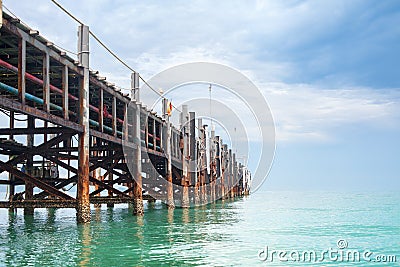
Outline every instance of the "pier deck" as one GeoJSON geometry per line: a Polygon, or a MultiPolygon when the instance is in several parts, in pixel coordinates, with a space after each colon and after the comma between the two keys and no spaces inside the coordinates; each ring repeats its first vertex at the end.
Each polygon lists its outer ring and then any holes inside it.
{"type": "MultiPolygon", "coordinates": [[[[250,174],[246,167],[235,160],[234,154],[217,135],[213,137],[213,155],[206,155],[201,152],[206,142],[203,126],[199,120],[196,129],[195,112],[187,112],[182,116],[186,121],[182,123],[184,132],[170,125],[167,115],[159,116],[149,111],[135,98],[123,93],[114,85],[110,83],[96,71],[90,71],[88,61],[88,27],[80,25],[80,49],[78,59],[72,58],[36,31],[28,27],[19,20],[3,12],[2,25],[0,29],[0,108],[1,114],[0,143],[0,185],[8,186],[9,200],[0,202],[0,208],[25,208],[25,212],[31,213],[33,208],[54,207],[77,208],[79,221],[90,221],[90,203],[97,204],[134,203],[134,214],[143,214],[143,200],[161,199],[171,207],[178,203],[185,208],[227,197],[235,197],[248,193],[250,174]],[[200,162],[194,170],[188,168],[190,155],[200,162]],[[206,157],[210,157],[210,174],[205,169],[206,157]],[[132,163],[126,157],[126,147],[132,156],[132,163]],[[76,187],[76,196],[67,191],[76,187]],[[160,181],[155,187],[154,181],[160,181]],[[171,182],[175,187],[165,181],[171,182]]],[[[132,85],[139,86],[138,74],[132,72],[132,85]]]]}

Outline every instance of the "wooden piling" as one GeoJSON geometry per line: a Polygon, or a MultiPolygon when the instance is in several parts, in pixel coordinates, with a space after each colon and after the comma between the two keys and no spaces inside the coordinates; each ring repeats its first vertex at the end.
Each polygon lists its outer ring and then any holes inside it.
{"type": "Polygon", "coordinates": [[[133,115],[133,141],[137,144],[137,148],[133,150],[133,171],[134,179],[133,183],[134,189],[133,198],[134,196],[133,203],[133,214],[136,215],[141,216],[144,214],[142,186],[142,166],[141,149],[141,145],[140,136],[141,126],[140,128],[141,122],[140,109],[141,107],[139,103],[135,104],[131,103],[132,107],[131,107],[133,115]]]}
{"type": "Polygon", "coordinates": [[[206,141],[205,128],[203,124],[202,123],[202,119],[198,119],[199,137],[199,150],[198,148],[199,157],[198,159],[200,168],[199,172],[200,188],[200,200],[202,204],[206,204],[208,200],[207,198],[206,179],[206,174],[207,170],[206,163],[207,163],[206,158],[206,141]]]}
{"type": "Polygon", "coordinates": [[[198,187],[196,171],[196,165],[197,161],[196,154],[196,139],[195,112],[189,112],[189,124],[188,122],[189,128],[189,173],[188,171],[190,186],[194,186],[194,199],[195,205],[198,200],[198,196],[199,198],[198,191],[198,187]]]}
{"type": "Polygon", "coordinates": [[[219,199],[223,197],[224,193],[224,181],[222,173],[222,157],[221,140],[220,136],[216,136],[216,171],[217,175],[216,176],[218,180],[217,186],[218,184],[218,186],[216,190],[217,192],[217,198],[219,199]]]}
{"type": "MultiPolygon", "coordinates": [[[[32,183],[30,182],[25,182],[25,200],[31,200],[33,197],[33,191],[34,187],[32,183]]],[[[28,175],[32,175],[33,171],[33,155],[30,154],[27,158],[26,162],[25,171],[28,175]]],[[[27,147],[31,150],[34,145],[34,135],[32,134],[28,134],[27,137],[27,147]]],[[[35,121],[34,117],[30,116],[28,116],[28,122],[27,120],[28,128],[31,130],[35,128],[35,121]]],[[[28,207],[24,209],[24,214],[27,215],[33,215],[34,211],[34,209],[30,207],[28,207]]]]}
{"type": "Polygon", "coordinates": [[[172,164],[171,149],[172,151],[171,142],[171,125],[167,111],[168,100],[165,98],[163,98],[163,116],[165,120],[166,124],[165,130],[166,142],[166,165],[167,169],[166,173],[167,183],[167,204],[169,209],[173,209],[175,208],[174,197],[173,185],[172,172],[172,164]]]}

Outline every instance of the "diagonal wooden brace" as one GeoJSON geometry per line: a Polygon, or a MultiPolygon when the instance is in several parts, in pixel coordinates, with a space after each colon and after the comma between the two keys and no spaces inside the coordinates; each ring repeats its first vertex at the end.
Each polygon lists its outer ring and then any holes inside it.
{"type": "Polygon", "coordinates": [[[13,166],[2,161],[0,161],[0,169],[4,170],[14,175],[20,179],[26,182],[29,182],[33,184],[37,187],[45,191],[50,194],[57,196],[63,199],[75,199],[70,196],[58,190],[54,187],[49,185],[44,182],[25,173],[13,167],[13,166]]]}

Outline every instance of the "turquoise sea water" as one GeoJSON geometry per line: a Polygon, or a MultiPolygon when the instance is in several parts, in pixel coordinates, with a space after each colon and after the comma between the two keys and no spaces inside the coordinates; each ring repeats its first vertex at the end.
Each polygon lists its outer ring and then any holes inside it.
{"type": "Polygon", "coordinates": [[[74,209],[36,209],[34,216],[23,216],[23,210],[18,210],[16,214],[10,214],[4,209],[0,211],[0,266],[288,266],[400,266],[400,193],[350,193],[318,192],[257,192],[251,196],[233,202],[227,201],[194,209],[177,209],[171,212],[161,203],[146,207],[145,217],[133,217],[127,205],[118,205],[114,208],[92,209],[92,222],[87,225],[76,225],[74,209]],[[344,256],[348,251],[359,252],[361,258],[359,262],[348,261],[344,258],[340,258],[341,252],[344,256]],[[304,262],[304,256],[311,256],[314,251],[319,259],[304,262]],[[378,259],[396,261],[391,263],[373,262],[378,259]],[[286,251],[286,256],[277,257],[281,251],[286,251]],[[327,252],[321,261],[323,251],[327,252]]]}

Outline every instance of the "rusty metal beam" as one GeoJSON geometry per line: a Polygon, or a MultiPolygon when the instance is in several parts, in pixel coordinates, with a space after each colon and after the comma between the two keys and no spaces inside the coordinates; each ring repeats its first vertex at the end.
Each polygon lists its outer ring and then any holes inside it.
{"type": "Polygon", "coordinates": [[[31,129],[27,128],[0,128],[0,135],[18,135],[37,134],[51,134],[68,133],[73,134],[77,133],[75,130],[67,128],[61,127],[40,127],[31,129]]]}

